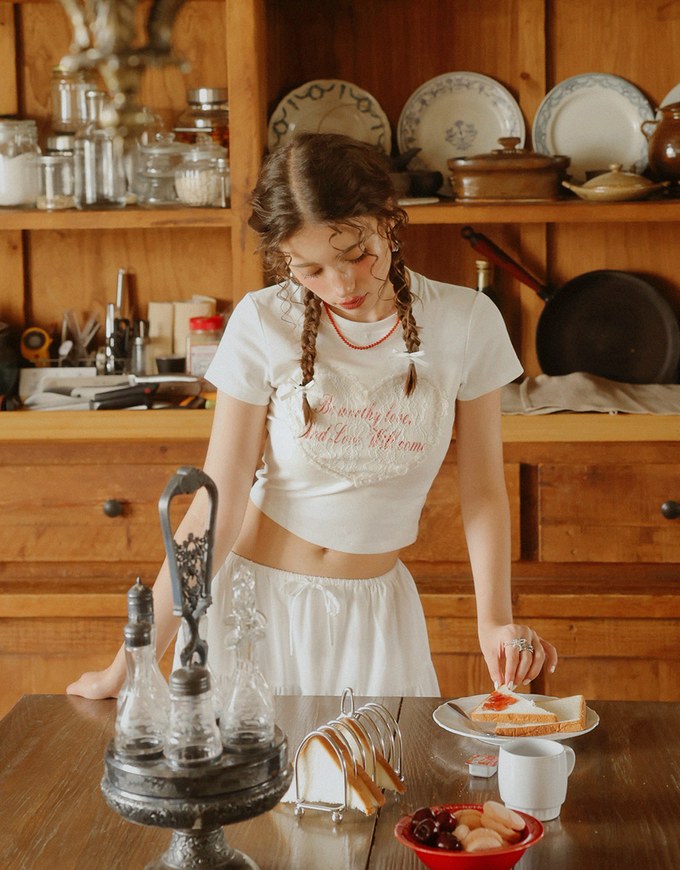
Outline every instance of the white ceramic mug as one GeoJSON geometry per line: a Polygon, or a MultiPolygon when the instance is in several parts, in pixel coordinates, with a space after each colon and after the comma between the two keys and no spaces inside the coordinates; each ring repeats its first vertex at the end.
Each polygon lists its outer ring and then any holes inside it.
{"type": "Polygon", "coordinates": [[[558,817],[567,792],[567,782],[575,764],[574,750],[556,741],[539,738],[520,738],[501,745],[499,752],[498,781],[501,800],[510,808],[523,811],[542,821],[546,821],[558,817]]]}

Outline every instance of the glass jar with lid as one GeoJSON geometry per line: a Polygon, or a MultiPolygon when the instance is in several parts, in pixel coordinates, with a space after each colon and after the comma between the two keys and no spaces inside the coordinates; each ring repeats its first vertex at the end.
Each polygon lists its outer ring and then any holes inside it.
{"type": "Polygon", "coordinates": [[[210,364],[219,344],[224,324],[223,319],[219,314],[210,316],[202,316],[190,318],[189,323],[190,328],[186,342],[186,367],[187,373],[195,377],[203,377],[210,364]]]}
{"type": "Polygon", "coordinates": [[[124,207],[126,203],[127,187],[125,168],[124,139],[115,127],[107,126],[102,122],[105,96],[101,91],[89,90],[86,95],[88,107],[88,124],[84,129],[77,132],[75,138],[75,198],[77,209],[107,209],[124,207]]]}
{"type": "Polygon", "coordinates": [[[155,206],[177,205],[178,201],[175,185],[175,171],[180,165],[189,146],[175,141],[174,133],[156,133],[154,140],[148,144],[138,143],[136,154],[136,174],[134,188],[140,205],[155,206]]]}
{"type": "Polygon", "coordinates": [[[196,144],[188,148],[179,167],[175,170],[175,186],[178,198],[181,203],[194,207],[225,207],[228,203],[225,197],[225,185],[228,172],[227,154],[226,149],[213,142],[204,134],[200,134],[196,144]]]}
{"type": "Polygon", "coordinates": [[[8,119],[3,119],[0,123],[0,207],[33,207],[36,203],[39,185],[39,174],[38,159],[40,152],[38,145],[37,127],[34,120],[8,119]]]}
{"type": "Polygon", "coordinates": [[[69,70],[60,64],[52,69],[51,88],[51,128],[54,133],[74,133],[88,123],[86,96],[86,91],[93,89],[84,72],[79,70],[69,70]]]}
{"type": "Polygon", "coordinates": [[[187,107],[180,115],[174,129],[178,141],[192,144],[198,141],[199,134],[208,134],[213,141],[228,151],[229,145],[229,118],[228,93],[226,88],[220,87],[201,87],[187,90],[187,107]]]}

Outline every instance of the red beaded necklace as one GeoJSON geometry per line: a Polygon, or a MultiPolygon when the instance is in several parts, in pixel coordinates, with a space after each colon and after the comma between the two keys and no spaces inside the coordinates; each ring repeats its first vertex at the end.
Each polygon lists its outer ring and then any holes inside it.
{"type": "Polygon", "coordinates": [[[365,350],[370,349],[379,345],[388,339],[396,330],[400,323],[400,319],[397,313],[395,323],[383,337],[367,345],[357,345],[350,342],[342,333],[337,324],[327,303],[323,302],[324,307],[330,322],[340,339],[349,347],[356,350],[365,350]]]}

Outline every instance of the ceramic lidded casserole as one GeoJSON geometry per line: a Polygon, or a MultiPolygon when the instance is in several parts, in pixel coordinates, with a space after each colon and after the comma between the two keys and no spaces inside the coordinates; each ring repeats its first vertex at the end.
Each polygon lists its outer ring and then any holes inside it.
{"type": "Polygon", "coordinates": [[[569,157],[560,155],[555,156],[542,154],[518,147],[520,140],[515,137],[505,137],[498,140],[501,147],[489,153],[451,159],[447,161],[451,174],[451,182],[456,199],[463,201],[488,201],[509,200],[536,201],[557,199],[561,191],[561,182],[565,177],[570,161],[569,157]]]}
{"type": "Polygon", "coordinates": [[[581,185],[573,184],[566,180],[561,183],[583,200],[610,202],[642,199],[654,192],[661,190],[671,183],[668,181],[655,183],[644,177],[633,172],[623,171],[621,164],[611,164],[608,172],[595,176],[581,185]]]}

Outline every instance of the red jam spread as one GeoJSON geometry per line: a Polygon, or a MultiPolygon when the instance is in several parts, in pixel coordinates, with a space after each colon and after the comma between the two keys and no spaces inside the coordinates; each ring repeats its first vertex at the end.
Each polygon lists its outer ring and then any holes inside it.
{"type": "Polygon", "coordinates": [[[484,703],[482,709],[496,711],[503,711],[517,702],[517,699],[509,695],[498,692],[492,692],[484,703]]]}

